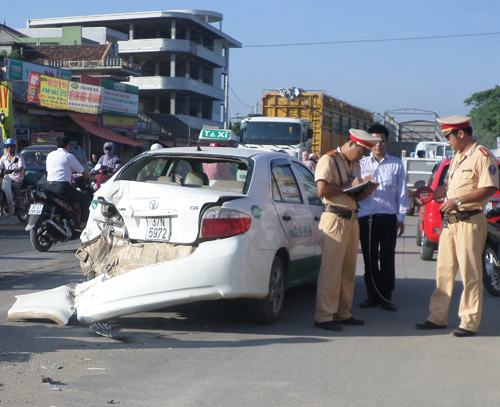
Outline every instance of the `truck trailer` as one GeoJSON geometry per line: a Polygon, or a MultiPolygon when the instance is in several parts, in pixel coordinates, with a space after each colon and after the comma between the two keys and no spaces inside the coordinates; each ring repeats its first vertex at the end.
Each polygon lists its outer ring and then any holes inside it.
{"type": "Polygon", "coordinates": [[[319,91],[304,91],[300,90],[291,97],[283,95],[281,91],[267,91],[262,94],[262,115],[268,117],[293,118],[309,121],[312,131],[312,152],[320,155],[344,143],[348,138],[349,128],[367,129],[374,122],[373,113],[340,100],[319,91]]]}

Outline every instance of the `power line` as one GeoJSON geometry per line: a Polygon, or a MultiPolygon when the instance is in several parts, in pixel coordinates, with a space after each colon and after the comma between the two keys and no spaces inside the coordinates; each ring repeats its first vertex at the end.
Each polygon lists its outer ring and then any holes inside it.
{"type": "Polygon", "coordinates": [[[360,43],[374,43],[389,42],[404,41],[427,40],[455,38],[478,37],[487,36],[500,35],[500,32],[485,32],[481,33],[470,33],[460,34],[438,35],[425,36],[405,37],[382,38],[374,39],[345,40],[331,41],[304,42],[290,43],[260,44],[245,45],[241,48],[254,48],[275,47],[298,46],[323,45],[353,44],[360,43]]]}
{"type": "Polygon", "coordinates": [[[242,101],[235,92],[232,88],[233,87],[229,86],[229,89],[238,101],[244,106],[249,108],[253,108],[255,106],[249,105],[247,104],[242,101]]]}

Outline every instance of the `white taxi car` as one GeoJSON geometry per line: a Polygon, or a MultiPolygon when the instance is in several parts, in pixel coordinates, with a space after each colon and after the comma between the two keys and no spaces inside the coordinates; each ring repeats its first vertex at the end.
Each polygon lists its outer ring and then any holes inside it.
{"type": "Polygon", "coordinates": [[[133,159],[98,190],[92,202],[89,221],[81,237],[83,243],[76,253],[89,280],[72,288],[65,286],[44,292],[20,296],[9,312],[9,319],[32,318],[39,314],[64,325],[74,312],[80,322],[89,323],[131,313],[154,310],[172,305],[205,300],[247,298],[250,315],[256,321],[271,322],[277,319],[281,311],[286,289],[315,279],[319,270],[321,253],[318,225],[323,205],[317,196],[313,174],[297,160],[286,154],[220,147],[184,147],[148,151],[133,159]]]}

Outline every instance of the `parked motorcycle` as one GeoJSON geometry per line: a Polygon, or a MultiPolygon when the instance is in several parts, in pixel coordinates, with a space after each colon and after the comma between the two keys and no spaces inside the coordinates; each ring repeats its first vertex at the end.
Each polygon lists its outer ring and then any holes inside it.
{"type": "MultiPolygon", "coordinates": [[[[47,252],[54,243],[77,239],[80,235],[82,230],[79,225],[88,219],[79,219],[79,215],[71,203],[67,202],[63,197],[48,190],[42,185],[36,187],[31,191],[32,203],[29,209],[29,221],[26,230],[30,232],[30,240],[34,249],[41,252],[47,252]]],[[[74,184],[79,190],[87,194],[91,197],[93,194],[90,184],[87,179],[80,176],[75,179],[74,184]]]]}
{"type": "MultiPolygon", "coordinates": [[[[14,198],[15,208],[15,214],[19,221],[25,223],[28,219],[28,211],[30,203],[30,193],[32,186],[28,181],[24,180],[23,181],[20,189],[16,191],[13,189],[12,193],[14,198]]],[[[4,192],[0,188],[0,216],[9,216],[9,212],[8,207],[7,200],[4,192]]],[[[0,175],[0,186],[3,182],[3,176],[12,172],[11,170],[4,170],[0,175]]]]}
{"type": "Polygon", "coordinates": [[[483,259],[483,282],[486,289],[491,295],[499,297],[500,295],[500,216],[500,206],[487,212],[488,223],[487,226],[487,239],[483,259]]]}

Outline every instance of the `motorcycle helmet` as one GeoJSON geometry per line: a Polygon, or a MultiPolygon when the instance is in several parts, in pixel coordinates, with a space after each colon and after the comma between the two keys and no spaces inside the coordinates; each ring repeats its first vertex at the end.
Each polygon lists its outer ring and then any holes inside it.
{"type": "Polygon", "coordinates": [[[112,142],[105,142],[103,146],[103,150],[105,154],[107,151],[111,151],[109,152],[112,153],[114,152],[114,143],[112,142]]]}

